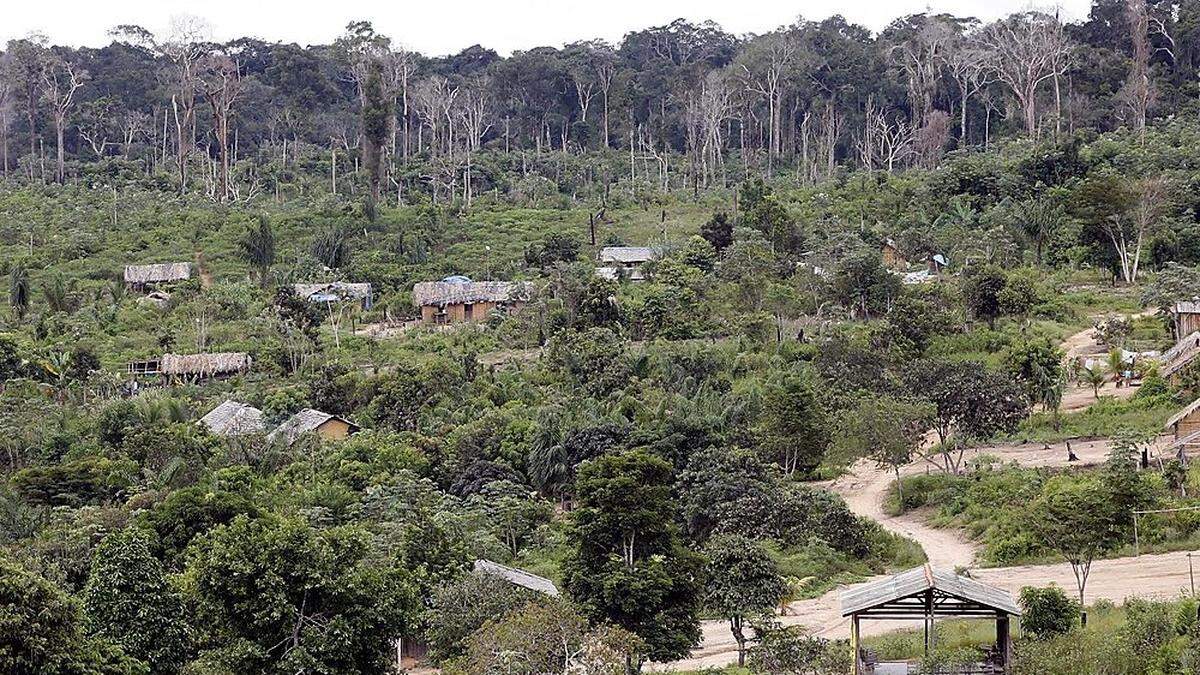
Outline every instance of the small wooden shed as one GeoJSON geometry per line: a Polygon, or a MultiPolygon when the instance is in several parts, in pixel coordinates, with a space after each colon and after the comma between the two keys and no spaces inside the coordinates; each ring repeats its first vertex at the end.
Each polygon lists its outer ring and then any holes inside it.
{"type": "Polygon", "coordinates": [[[842,616],[851,618],[851,646],[854,656],[853,675],[873,675],[886,672],[906,672],[905,664],[880,663],[870,651],[860,647],[861,623],[863,619],[878,620],[922,621],[924,626],[926,656],[933,647],[935,638],[934,623],[935,619],[952,618],[994,619],[996,626],[995,647],[980,654],[980,660],[965,672],[984,674],[1006,675],[1012,672],[1012,647],[1010,633],[1010,619],[1021,615],[1021,610],[1007,591],[980,583],[949,570],[937,570],[927,564],[890,577],[851,588],[841,594],[842,616]]]}
{"type": "Polygon", "coordinates": [[[907,260],[901,252],[895,240],[888,238],[881,244],[881,255],[884,266],[893,270],[905,270],[908,266],[907,260]]]}
{"type": "Polygon", "coordinates": [[[325,440],[335,441],[344,439],[361,429],[357,424],[338,416],[309,408],[300,411],[281,424],[267,436],[268,441],[273,442],[277,440],[289,446],[304,437],[311,434],[325,440]]]}
{"type": "Polygon", "coordinates": [[[1192,299],[1194,300],[1177,302],[1171,309],[1171,315],[1177,338],[1182,338],[1200,330],[1200,299],[1192,299]]]}
{"type": "Polygon", "coordinates": [[[1177,343],[1159,357],[1160,367],[1160,375],[1173,384],[1177,384],[1180,375],[1200,354],[1200,332],[1193,332],[1178,340],[1177,343]]]}
{"type": "Polygon", "coordinates": [[[413,290],[414,304],[421,308],[422,321],[427,324],[444,324],[485,320],[497,308],[519,309],[531,299],[533,290],[532,284],[527,282],[474,282],[460,277],[453,280],[446,280],[435,282],[423,282],[415,284],[413,290]]]}
{"type": "Polygon", "coordinates": [[[195,381],[230,376],[248,371],[252,363],[251,357],[245,352],[225,352],[182,355],[167,353],[156,359],[134,361],[128,364],[128,372],[133,375],[157,376],[184,381],[195,381]]]}
{"type": "Polygon", "coordinates": [[[597,256],[600,264],[596,269],[597,275],[603,278],[614,280],[625,278],[635,282],[647,279],[643,266],[647,263],[657,260],[661,257],[660,251],[650,247],[612,246],[602,248],[597,256]]]}
{"type": "Polygon", "coordinates": [[[1165,428],[1172,432],[1176,442],[1193,436],[1200,431],[1200,397],[1171,417],[1165,424],[1165,428]]]}

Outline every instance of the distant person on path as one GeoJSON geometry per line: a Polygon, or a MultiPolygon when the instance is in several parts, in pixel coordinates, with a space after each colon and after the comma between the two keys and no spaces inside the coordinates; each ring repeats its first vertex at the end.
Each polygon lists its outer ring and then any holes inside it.
{"type": "Polygon", "coordinates": [[[1068,454],[1067,462],[1076,462],[1080,459],[1076,456],[1071,447],[1070,441],[1066,441],[1066,447],[1068,454]]]}

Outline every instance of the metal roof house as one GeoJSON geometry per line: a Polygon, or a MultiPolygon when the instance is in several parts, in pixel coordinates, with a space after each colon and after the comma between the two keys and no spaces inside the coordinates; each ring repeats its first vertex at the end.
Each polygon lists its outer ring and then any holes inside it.
{"type": "Polygon", "coordinates": [[[293,288],[297,296],[311,302],[320,302],[324,303],[354,300],[361,302],[363,309],[369,309],[373,303],[372,287],[370,283],[352,283],[340,282],[314,283],[301,283],[293,284],[293,288]]]}
{"type": "Polygon", "coordinates": [[[559,591],[554,583],[550,580],[523,570],[507,566],[485,559],[479,559],[474,562],[473,571],[477,574],[485,574],[495,576],[503,579],[514,585],[553,597],[559,595],[559,591]]]}
{"type": "Polygon", "coordinates": [[[935,619],[950,618],[994,619],[996,623],[996,647],[982,654],[980,662],[964,672],[992,675],[1011,673],[1012,649],[1009,631],[1011,617],[1020,617],[1021,610],[1007,591],[986,585],[948,570],[938,570],[925,565],[884,579],[852,588],[841,594],[842,616],[851,618],[851,644],[854,654],[854,675],[869,675],[909,672],[906,664],[879,664],[870,652],[859,647],[860,624],[863,619],[884,620],[921,620],[925,629],[925,650],[927,655],[933,645],[935,619]]]}
{"type": "Polygon", "coordinates": [[[647,278],[642,268],[644,264],[658,260],[662,257],[662,252],[658,249],[647,247],[617,246],[603,247],[598,254],[598,260],[600,264],[596,269],[596,274],[604,279],[616,280],[625,277],[633,281],[641,281],[647,278]]]}
{"type": "Polygon", "coordinates": [[[205,426],[214,435],[226,437],[233,437],[259,433],[265,430],[263,415],[262,411],[252,406],[231,400],[226,400],[214,408],[199,420],[199,424],[205,426]]]}

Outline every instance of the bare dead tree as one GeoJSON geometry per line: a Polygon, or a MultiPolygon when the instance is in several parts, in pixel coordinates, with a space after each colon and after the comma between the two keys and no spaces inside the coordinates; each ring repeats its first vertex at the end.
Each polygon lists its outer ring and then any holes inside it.
{"type": "Polygon", "coordinates": [[[960,37],[946,56],[949,73],[957,86],[959,98],[959,147],[968,145],[968,112],[970,100],[994,81],[993,72],[989,63],[989,54],[980,47],[974,35],[970,34],[960,37]]]}
{"type": "Polygon", "coordinates": [[[466,83],[463,88],[456,107],[457,118],[462,127],[465,152],[464,191],[464,202],[469,208],[473,197],[473,178],[472,174],[474,154],[481,148],[483,138],[492,125],[491,120],[492,103],[490,94],[491,88],[489,79],[485,77],[477,77],[466,83]]]}
{"type": "Polygon", "coordinates": [[[715,179],[717,171],[724,168],[724,144],[722,130],[724,123],[733,115],[733,90],[727,74],[721,71],[713,71],[706,76],[699,90],[688,98],[685,115],[688,121],[689,146],[692,151],[694,170],[706,188],[715,179]]]}
{"type": "Polygon", "coordinates": [[[173,64],[174,90],[170,99],[174,118],[177,146],[176,160],[181,194],[187,192],[187,175],[189,158],[196,146],[196,98],[199,85],[198,68],[207,51],[206,45],[211,42],[212,28],[206,21],[198,17],[185,15],[172,17],[168,37],[158,48],[173,64]]]}
{"type": "Polygon", "coordinates": [[[766,99],[768,111],[768,172],[772,167],[773,159],[781,152],[783,82],[785,74],[795,55],[796,45],[789,31],[778,31],[758,38],[747,46],[746,60],[739,65],[745,89],[766,99]]]}
{"type": "Polygon", "coordinates": [[[979,41],[987,56],[987,64],[995,79],[1006,86],[1015,99],[1022,112],[1027,133],[1033,137],[1037,129],[1037,97],[1039,87],[1047,81],[1056,79],[1067,71],[1070,43],[1061,23],[1056,17],[1040,12],[1030,11],[999,20],[985,27],[979,34],[979,41]]]}
{"type": "Polygon", "coordinates": [[[1129,74],[1119,94],[1120,99],[1132,114],[1133,127],[1139,134],[1140,140],[1144,143],[1148,113],[1156,98],[1156,90],[1150,75],[1150,60],[1151,56],[1149,11],[1145,0],[1125,0],[1125,16],[1128,22],[1132,49],[1129,74]]]}
{"type": "Polygon", "coordinates": [[[594,52],[596,76],[602,99],[602,119],[604,148],[609,149],[610,145],[610,95],[617,70],[617,59],[615,51],[610,45],[605,44],[594,52]]]}
{"type": "Polygon", "coordinates": [[[217,141],[218,180],[216,190],[216,198],[220,201],[227,201],[231,196],[229,179],[232,163],[230,152],[231,129],[237,101],[242,92],[241,65],[235,56],[222,50],[215,50],[204,57],[198,64],[197,75],[205,98],[208,102],[212,116],[213,133],[217,141]]]}
{"type": "Polygon", "coordinates": [[[933,98],[948,56],[958,36],[955,28],[939,17],[926,17],[919,28],[911,38],[892,46],[888,51],[890,59],[905,72],[908,85],[908,95],[912,112],[912,125],[920,128],[933,107],[933,98]]]}
{"type": "Polygon", "coordinates": [[[894,114],[890,120],[885,110],[875,106],[873,97],[869,97],[864,115],[864,130],[858,142],[860,159],[867,170],[881,168],[891,173],[898,162],[902,162],[911,154],[913,139],[913,128],[907,121],[894,114]]]}
{"type": "Polygon", "coordinates": [[[43,95],[49,107],[54,121],[56,140],[56,166],[55,177],[58,182],[63,182],[65,178],[64,140],[68,117],[75,103],[75,97],[78,90],[88,78],[87,72],[62,56],[53,55],[44,62],[42,77],[44,86],[43,95]]]}
{"type": "Polygon", "coordinates": [[[0,54],[0,175],[7,178],[9,169],[9,131],[11,122],[10,117],[13,102],[15,87],[12,72],[12,59],[8,53],[0,54]]]}

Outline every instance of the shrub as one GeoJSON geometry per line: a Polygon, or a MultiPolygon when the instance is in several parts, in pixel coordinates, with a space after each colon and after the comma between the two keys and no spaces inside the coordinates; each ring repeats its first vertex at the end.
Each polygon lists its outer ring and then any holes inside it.
{"type": "Polygon", "coordinates": [[[1025,632],[1037,638],[1042,639],[1064,634],[1071,630],[1080,611],[1080,606],[1078,602],[1068,597],[1061,588],[1054,586],[1040,588],[1036,587],[1025,587],[1021,589],[1019,601],[1023,611],[1022,627],[1025,632]]]}

